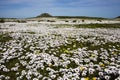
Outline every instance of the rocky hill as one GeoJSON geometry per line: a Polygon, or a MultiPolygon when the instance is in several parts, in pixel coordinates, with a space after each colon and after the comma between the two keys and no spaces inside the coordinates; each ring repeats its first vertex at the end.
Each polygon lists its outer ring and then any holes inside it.
{"type": "Polygon", "coordinates": [[[37,16],[38,17],[51,17],[53,16],[48,13],[43,13],[37,16]]]}

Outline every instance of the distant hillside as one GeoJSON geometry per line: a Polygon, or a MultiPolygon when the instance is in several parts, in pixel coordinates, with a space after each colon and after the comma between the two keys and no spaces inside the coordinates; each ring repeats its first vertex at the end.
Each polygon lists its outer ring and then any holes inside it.
{"type": "Polygon", "coordinates": [[[115,18],[120,18],[120,16],[119,16],[115,18]]]}
{"type": "Polygon", "coordinates": [[[108,18],[97,17],[93,17],[81,16],[55,16],[53,17],[62,18],[76,18],[89,19],[106,19],[108,18]]]}
{"type": "Polygon", "coordinates": [[[51,17],[53,16],[48,13],[43,13],[37,16],[38,17],[51,17]]]}
{"type": "Polygon", "coordinates": [[[119,16],[113,19],[120,21],[120,16],[119,16]]]}
{"type": "Polygon", "coordinates": [[[43,13],[39,15],[35,18],[46,17],[53,17],[62,19],[69,18],[76,18],[89,19],[106,19],[108,18],[97,17],[93,17],[81,16],[52,16],[51,14],[47,13],[43,13]]]}

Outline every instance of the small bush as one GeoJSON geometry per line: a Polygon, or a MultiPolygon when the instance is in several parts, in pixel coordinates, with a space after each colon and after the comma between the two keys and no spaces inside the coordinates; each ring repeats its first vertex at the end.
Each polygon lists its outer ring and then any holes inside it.
{"type": "Polygon", "coordinates": [[[53,20],[47,20],[47,22],[56,22],[53,20]]]}
{"type": "Polygon", "coordinates": [[[56,22],[53,20],[49,21],[52,22],[56,22]]]}
{"type": "Polygon", "coordinates": [[[101,22],[103,21],[98,19],[97,21],[101,22]]]}
{"type": "Polygon", "coordinates": [[[77,22],[77,20],[73,20],[73,24],[75,22],[77,22]]]}
{"type": "Polygon", "coordinates": [[[67,19],[65,22],[69,22],[67,19]]]}
{"type": "Polygon", "coordinates": [[[38,22],[42,22],[44,20],[38,20],[38,22]]]}
{"type": "Polygon", "coordinates": [[[50,20],[47,20],[47,22],[50,22],[50,20]]]}
{"type": "Polygon", "coordinates": [[[18,23],[26,23],[26,21],[24,20],[17,20],[18,23]]]}
{"type": "Polygon", "coordinates": [[[85,20],[82,20],[82,22],[85,22],[85,20]]]}
{"type": "Polygon", "coordinates": [[[0,23],[4,23],[6,21],[4,19],[0,19],[0,23]]]}

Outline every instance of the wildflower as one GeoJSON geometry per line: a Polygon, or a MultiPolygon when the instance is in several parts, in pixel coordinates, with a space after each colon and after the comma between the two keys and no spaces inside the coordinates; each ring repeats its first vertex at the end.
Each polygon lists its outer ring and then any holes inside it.
{"type": "Polygon", "coordinates": [[[97,78],[95,77],[93,77],[92,80],[97,80],[97,78]]]}
{"type": "Polygon", "coordinates": [[[29,80],[31,79],[31,76],[30,75],[26,75],[26,78],[29,80]]]}
{"type": "Polygon", "coordinates": [[[89,77],[86,77],[85,80],[89,80],[89,77]]]}
{"type": "Polygon", "coordinates": [[[20,75],[24,75],[22,76],[26,75],[26,71],[24,70],[22,70],[22,74],[20,75]]]}
{"type": "Polygon", "coordinates": [[[3,68],[4,73],[5,72],[9,72],[10,70],[6,68],[3,68]]]}
{"type": "Polygon", "coordinates": [[[56,78],[56,75],[51,75],[51,78],[54,79],[56,78]]]}
{"type": "Polygon", "coordinates": [[[84,67],[80,67],[80,71],[83,71],[85,68],[84,67]]]}
{"type": "Polygon", "coordinates": [[[51,67],[52,65],[53,64],[49,63],[48,66],[51,67]]]}
{"type": "Polygon", "coordinates": [[[101,62],[98,64],[102,67],[105,67],[105,65],[101,62]]]}
{"type": "Polygon", "coordinates": [[[110,79],[110,76],[105,76],[105,79],[108,80],[110,79]]]}
{"type": "Polygon", "coordinates": [[[87,75],[87,71],[83,71],[82,74],[82,76],[86,76],[87,75]]]}
{"type": "Polygon", "coordinates": [[[10,78],[11,77],[7,76],[6,75],[5,80],[9,80],[10,78]]]}
{"type": "Polygon", "coordinates": [[[89,74],[93,74],[95,70],[91,68],[89,68],[89,74]]]}
{"type": "Polygon", "coordinates": [[[38,80],[40,79],[34,78],[32,79],[34,80],[38,80]]]}

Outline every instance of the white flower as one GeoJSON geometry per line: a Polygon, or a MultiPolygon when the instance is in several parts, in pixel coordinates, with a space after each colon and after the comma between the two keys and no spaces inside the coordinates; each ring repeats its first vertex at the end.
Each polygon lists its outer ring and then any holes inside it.
{"type": "Polygon", "coordinates": [[[19,72],[16,72],[16,75],[19,75],[19,72]]]}
{"type": "Polygon", "coordinates": [[[31,76],[30,75],[26,75],[26,78],[29,80],[31,79],[31,76]]]}
{"type": "Polygon", "coordinates": [[[105,79],[108,80],[110,79],[110,76],[105,76],[105,79]]]}
{"type": "Polygon", "coordinates": [[[56,75],[51,75],[51,77],[52,79],[56,78],[56,75]]]}
{"type": "Polygon", "coordinates": [[[11,68],[12,71],[18,71],[19,66],[18,68],[18,66],[16,67],[11,68]]]}
{"type": "Polygon", "coordinates": [[[28,75],[32,75],[32,71],[30,69],[27,73],[28,75]]]}
{"type": "Polygon", "coordinates": [[[102,76],[103,76],[103,72],[99,72],[99,75],[102,76]]]}
{"type": "Polygon", "coordinates": [[[40,74],[39,73],[38,79],[42,78],[43,76],[40,74]]]}
{"type": "Polygon", "coordinates": [[[15,66],[19,66],[19,63],[16,63],[15,66]]]}
{"type": "Polygon", "coordinates": [[[79,74],[80,70],[79,68],[75,68],[74,70],[77,74],[78,72],[79,74]]]}
{"type": "Polygon", "coordinates": [[[7,76],[6,75],[5,80],[9,80],[10,78],[11,77],[7,76]]]}
{"type": "Polygon", "coordinates": [[[6,68],[3,68],[4,73],[5,72],[9,72],[10,70],[6,68]]]}
{"type": "Polygon", "coordinates": [[[81,78],[81,80],[85,80],[85,78],[81,78]]]}
{"type": "Polygon", "coordinates": [[[21,76],[22,74],[23,76],[27,74],[25,70],[22,70],[21,76]]]}
{"type": "Polygon", "coordinates": [[[43,77],[43,79],[41,80],[52,80],[48,77],[43,77]]]}
{"type": "Polygon", "coordinates": [[[17,77],[16,80],[20,80],[20,77],[17,77]]]}
{"type": "Polygon", "coordinates": [[[91,68],[89,68],[89,74],[93,74],[95,70],[91,68]]]}
{"type": "Polygon", "coordinates": [[[78,80],[76,78],[72,78],[71,80],[78,80]]]}
{"type": "Polygon", "coordinates": [[[38,76],[40,74],[38,72],[34,72],[34,76],[38,76]]]}
{"type": "Polygon", "coordinates": [[[87,71],[83,71],[82,74],[82,76],[86,76],[87,75],[87,71]]]}
{"type": "Polygon", "coordinates": [[[32,79],[34,80],[38,80],[40,79],[34,78],[32,79]]]}
{"type": "Polygon", "coordinates": [[[0,75],[0,79],[4,78],[5,76],[4,75],[0,75]]]}
{"type": "Polygon", "coordinates": [[[64,80],[60,77],[58,77],[57,80],[64,80]]]}

